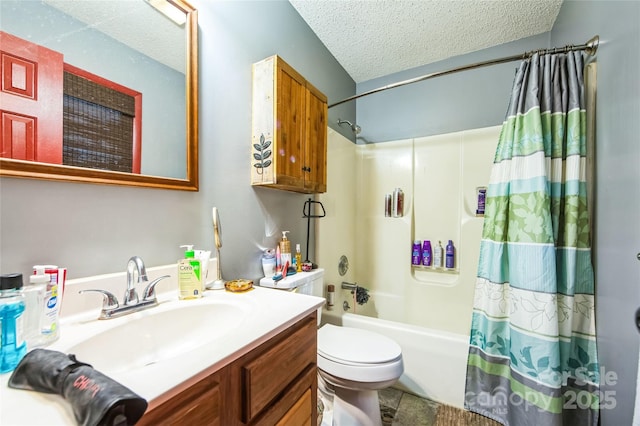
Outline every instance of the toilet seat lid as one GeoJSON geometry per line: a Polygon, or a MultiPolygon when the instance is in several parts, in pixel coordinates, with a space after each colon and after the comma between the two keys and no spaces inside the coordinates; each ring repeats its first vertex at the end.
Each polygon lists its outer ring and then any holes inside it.
{"type": "Polygon", "coordinates": [[[389,338],[380,334],[361,329],[349,327],[341,327],[328,324],[326,324],[318,330],[318,355],[341,362],[365,364],[380,364],[396,360],[401,356],[401,348],[396,342],[389,338]]]}

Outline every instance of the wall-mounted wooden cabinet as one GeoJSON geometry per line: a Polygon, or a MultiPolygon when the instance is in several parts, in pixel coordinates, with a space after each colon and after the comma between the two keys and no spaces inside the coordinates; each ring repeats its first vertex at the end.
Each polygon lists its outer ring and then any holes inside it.
{"type": "Polygon", "coordinates": [[[165,402],[146,412],[138,425],[210,425],[231,426],[264,425],[308,426],[317,424],[317,318],[314,312],[303,319],[228,365],[210,373],[186,389],[175,393],[165,402]]]}
{"type": "Polygon", "coordinates": [[[327,127],[327,98],[301,75],[279,57],[273,56],[253,64],[253,113],[251,159],[251,184],[304,193],[326,193],[327,127]]]}

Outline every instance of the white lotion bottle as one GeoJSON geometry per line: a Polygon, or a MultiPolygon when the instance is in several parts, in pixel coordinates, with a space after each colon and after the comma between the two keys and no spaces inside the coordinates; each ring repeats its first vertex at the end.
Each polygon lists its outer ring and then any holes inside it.
{"type": "Polygon", "coordinates": [[[437,269],[438,269],[442,268],[443,250],[443,248],[441,244],[441,241],[438,241],[438,245],[433,249],[433,267],[437,269]]]}

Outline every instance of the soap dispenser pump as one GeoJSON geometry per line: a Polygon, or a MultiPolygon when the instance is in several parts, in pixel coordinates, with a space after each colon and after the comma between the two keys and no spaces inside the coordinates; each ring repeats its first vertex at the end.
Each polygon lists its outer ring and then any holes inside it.
{"type": "Polygon", "coordinates": [[[282,266],[287,265],[291,267],[292,263],[291,244],[286,235],[289,231],[282,231],[282,239],[279,244],[280,250],[281,260],[282,266]]]}
{"type": "Polygon", "coordinates": [[[178,260],[178,273],[179,295],[179,299],[193,299],[202,297],[203,289],[200,260],[195,258],[195,253],[193,249],[193,245],[181,245],[180,247],[185,248],[184,259],[178,260]]]}

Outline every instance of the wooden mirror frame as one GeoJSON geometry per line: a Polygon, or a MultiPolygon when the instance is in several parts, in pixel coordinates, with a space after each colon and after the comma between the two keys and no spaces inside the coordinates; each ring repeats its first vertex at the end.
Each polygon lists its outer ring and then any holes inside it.
{"type": "Polygon", "coordinates": [[[198,39],[198,27],[197,10],[183,0],[168,0],[175,6],[184,12],[187,17],[185,28],[187,48],[186,69],[186,156],[187,162],[185,179],[180,179],[118,172],[17,160],[0,158],[0,176],[18,177],[59,181],[122,185],[140,187],[146,187],[192,191],[198,191],[198,39]]]}

